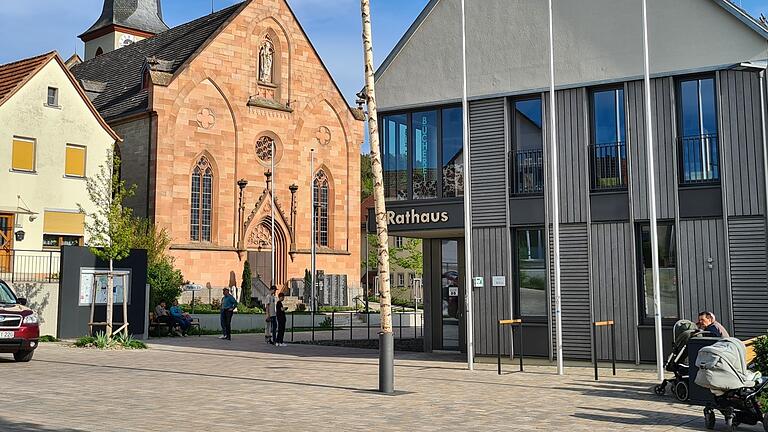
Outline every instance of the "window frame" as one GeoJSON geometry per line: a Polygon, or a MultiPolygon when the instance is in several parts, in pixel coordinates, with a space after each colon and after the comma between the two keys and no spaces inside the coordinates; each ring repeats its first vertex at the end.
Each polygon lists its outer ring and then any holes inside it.
{"type": "Polygon", "coordinates": [[[540,93],[533,93],[509,98],[509,112],[508,116],[509,126],[509,153],[508,157],[509,169],[509,196],[514,197],[534,197],[543,196],[546,188],[546,158],[544,154],[544,149],[546,145],[545,114],[544,96],[540,93]],[[515,104],[519,102],[535,101],[539,101],[541,108],[541,120],[542,124],[541,128],[542,134],[541,145],[543,178],[542,179],[542,190],[539,192],[516,192],[518,185],[515,158],[518,146],[517,139],[517,127],[515,119],[516,110],[515,104]]]}
{"type": "MultiPolygon", "coordinates": [[[[455,197],[443,197],[443,111],[448,109],[457,108],[462,108],[462,104],[455,104],[436,105],[432,105],[408,109],[387,111],[379,113],[380,122],[379,129],[380,152],[383,161],[386,155],[385,148],[384,131],[385,127],[384,120],[388,116],[405,115],[406,119],[405,123],[408,130],[407,134],[408,140],[406,148],[407,152],[407,190],[405,199],[398,199],[395,197],[386,197],[386,201],[399,202],[415,201],[421,203],[426,203],[438,201],[455,200],[463,200],[464,192],[460,195],[455,197]],[[436,184],[437,193],[435,198],[415,199],[413,192],[413,178],[414,166],[413,159],[415,155],[415,131],[413,128],[413,114],[418,113],[427,112],[435,110],[437,119],[436,125],[437,137],[437,186],[436,184]]],[[[466,186],[466,178],[464,181],[466,186]]]]}
{"type": "Polygon", "coordinates": [[[55,234],[43,233],[42,246],[44,250],[60,250],[63,244],[65,238],[77,238],[79,247],[84,245],[84,237],[82,236],[73,235],[55,234]],[[57,237],[57,244],[54,246],[45,245],[46,237],[57,237]]]}
{"type": "Polygon", "coordinates": [[[19,173],[36,173],[36,165],[37,159],[36,155],[37,149],[37,141],[35,138],[31,138],[16,136],[12,136],[11,161],[11,171],[19,173]],[[14,155],[15,145],[14,145],[16,141],[31,143],[32,147],[32,165],[31,169],[21,168],[17,168],[14,164],[14,155]]]}
{"type": "Polygon", "coordinates": [[[45,106],[49,107],[58,108],[60,107],[59,102],[59,87],[48,86],[47,89],[45,106]],[[51,91],[53,91],[53,103],[51,103],[51,91]]]}
{"type": "Polygon", "coordinates": [[[215,170],[213,164],[208,156],[203,155],[198,158],[190,173],[189,196],[190,213],[189,230],[189,238],[192,243],[212,243],[214,240],[214,215],[216,191],[215,178],[215,170]],[[210,209],[204,208],[204,197],[205,179],[207,171],[210,171],[210,209]],[[204,213],[207,209],[210,211],[209,237],[205,239],[205,234],[204,213]],[[196,176],[199,180],[198,199],[197,207],[193,204],[194,190],[194,182],[196,176]],[[197,225],[197,239],[193,238],[193,227],[197,225]],[[197,212],[197,224],[193,224],[193,215],[197,212]]]}
{"type": "Polygon", "coordinates": [[[512,256],[513,262],[513,291],[514,304],[513,311],[516,317],[523,319],[527,323],[548,323],[551,312],[550,302],[549,298],[550,294],[549,253],[549,242],[547,238],[548,234],[545,225],[527,225],[525,226],[516,226],[512,228],[513,248],[513,252],[512,256]],[[521,295],[519,259],[519,251],[517,245],[517,236],[520,231],[529,231],[531,230],[542,230],[544,246],[544,255],[546,280],[545,283],[545,299],[548,311],[543,315],[522,315],[521,300],[521,295]]]}
{"type": "Polygon", "coordinates": [[[601,92],[622,90],[623,96],[623,114],[624,128],[623,132],[624,136],[624,141],[616,141],[613,143],[622,143],[624,152],[624,160],[628,164],[629,155],[627,145],[628,140],[627,115],[627,95],[623,81],[622,83],[610,84],[588,88],[589,119],[590,137],[588,157],[590,174],[590,193],[614,192],[621,191],[627,191],[630,179],[627,171],[624,172],[626,179],[623,185],[598,188],[595,184],[596,178],[594,158],[593,157],[593,149],[597,144],[597,132],[595,110],[594,95],[601,92]]]}
{"type": "Polygon", "coordinates": [[[313,211],[313,215],[315,232],[313,234],[313,240],[317,246],[329,248],[331,244],[331,226],[330,207],[332,190],[331,187],[331,180],[326,168],[322,167],[316,171],[312,186],[314,191],[313,195],[316,201],[312,203],[313,211]],[[322,178],[324,184],[317,184],[320,179],[320,173],[324,174],[322,178]],[[323,230],[323,221],[325,224],[325,230],[323,230]]]}
{"type": "MultiPolygon", "coordinates": [[[[678,186],[684,188],[702,186],[712,186],[721,184],[722,178],[721,165],[722,153],[720,123],[719,97],[718,90],[719,80],[717,74],[713,72],[703,73],[686,75],[675,77],[674,84],[674,95],[675,99],[674,103],[676,127],[676,141],[678,186]],[[687,137],[683,134],[682,85],[685,82],[712,79],[713,83],[713,95],[715,124],[717,128],[715,145],[717,150],[717,159],[718,175],[716,179],[695,180],[685,181],[685,169],[682,148],[682,140],[687,137]]],[[[701,114],[701,93],[700,86],[698,91],[699,107],[699,111],[701,114]]],[[[699,124],[700,133],[703,125],[699,124]]],[[[700,134],[698,137],[705,136],[700,134]]],[[[701,123],[701,116],[699,120],[701,123]]]]}
{"type": "MultiPolygon", "coordinates": [[[[645,268],[643,263],[642,234],[642,228],[648,225],[650,233],[650,221],[641,221],[635,223],[635,249],[636,257],[635,261],[636,269],[636,281],[638,289],[636,293],[638,304],[638,324],[642,326],[654,325],[654,319],[653,315],[649,315],[645,305],[645,295],[644,274],[645,268]]],[[[677,312],[677,318],[666,318],[662,317],[662,325],[667,326],[672,326],[681,318],[680,299],[680,270],[679,263],[677,259],[677,249],[679,246],[677,242],[677,227],[674,219],[663,219],[657,221],[657,229],[663,225],[674,227],[672,235],[675,240],[675,268],[677,296],[677,301],[675,305],[677,312]]]]}
{"type": "Polygon", "coordinates": [[[86,177],[87,159],[87,146],[82,145],[67,143],[65,146],[65,160],[64,177],[69,178],[82,179],[86,177]],[[68,152],[69,148],[77,149],[83,151],[83,158],[82,175],[71,174],[67,173],[68,152]]]}

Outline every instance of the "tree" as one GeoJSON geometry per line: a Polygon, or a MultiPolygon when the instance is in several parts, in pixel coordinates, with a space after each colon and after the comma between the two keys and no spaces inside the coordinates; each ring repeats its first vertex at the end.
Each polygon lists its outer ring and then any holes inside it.
{"type": "Polygon", "coordinates": [[[244,264],[242,275],[241,291],[241,295],[240,302],[244,305],[248,306],[251,305],[252,301],[251,295],[252,291],[252,274],[250,265],[247,259],[244,264]]]}
{"type": "Polygon", "coordinates": [[[370,8],[370,0],[361,0],[362,31],[365,69],[365,88],[364,95],[367,103],[371,166],[373,177],[373,194],[375,202],[375,213],[378,242],[378,261],[380,304],[380,319],[381,323],[379,373],[379,391],[391,394],[394,390],[394,350],[392,336],[391,295],[390,289],[388,236],[381,157],[379,150],[377,109],[376,102],[370,8]]]}
{"type": "Polygon", "coordinates": [[[167,257],[147,266],[147,282],[150,286],[150,304],[154,306],[164,301],[168,304],[179,298],[182,293],[182,285],[185,283],[184,278],[180,270],[174,267],[173,260],[167,257]]]}
{"type": "Polygon", "coordinates": [[[394,264],[404,269],[412,270],[416,275],[423,275],[423,258],[422,239],[407,239],[400,248],[398,247],[389,255],[394,264]]]}
{"type": "Polygon", "coordinates": [[[370,155],[362,154],[360,159],[361,165],[361,201],[364,200],[373,194],[373,175],[371,165],[371,160],[370,155]]]}
{"type": "Polygon", "coordinates": [[[133,229],[132,249],[145,249],[147,252],[147,258],[149,266],[170,258],[165,254],[171,243],[171,238],[166,228],[159,228],[152,221],[146,218],[135,217],[132,223],[133,229]]]}
{"type": "MultiPolygon", "coordinates": [[[[85,229],[89,236],[89,249],[97,258],[109,262],[109,270],[107,278],[106,333],[107,337],[112,338],[113,309],[114,295],[113,291],[114,283],[114,261],[126,258],[130,253],[133,237],[133,218],[131,209],[123,206],[123,200],[134,195],[136,186],[126,187],[124,182],[120,177],[120,159],[113,151],[109,151],[105,163],[100,166],[95,176],[86,178],[86,187],[90,200],[95,211],[89,212],[78,202],[79,212],[86,214],[85,229]]],[[[127,336],[128,330],[126,302],[124,300],[123,315],[123,328],[127,336]]]]}

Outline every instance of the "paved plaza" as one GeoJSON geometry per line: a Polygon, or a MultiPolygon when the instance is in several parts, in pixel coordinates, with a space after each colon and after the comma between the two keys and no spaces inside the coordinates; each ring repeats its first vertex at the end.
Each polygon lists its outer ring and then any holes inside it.
{"type": "MultiPolygon", "coordinates": [[[[673,397],[658,398],[652,394],[653,373],[646,370],[620,370],[618,376],[592,381],[590,368],[568,368],[566,378],[557,377],[550,366],[529,366],[524,374],[513,372],[517,366],[505,365],[508,372],[499,377],[492,362],[480,364],[475,372],[466,371],[462,357],[405,353],[397,355],[396,379],[397,395],[385,396],[372,391],[377,387],[377,351],[295,344],[280,348],[267,345],[261,335],[236,335],[231,343],[210,336],[152,340],[146,351],[102,351],[72,348],[62,344],[42,344],[31,364],[12,363],[6,355],[0,356],[4,394],[0,418],[0,431],[140,431],[183,430],[187,431],[306,430],[403,430],[436,431],[456,430],[585,431],[687,431],[704,429],[701,409],[674,402],[673,397]]],[[[763,430],[758,426],[741,430],[763,430]]],[[[718,429],[725,430],[721,420],[718,429]]]]}

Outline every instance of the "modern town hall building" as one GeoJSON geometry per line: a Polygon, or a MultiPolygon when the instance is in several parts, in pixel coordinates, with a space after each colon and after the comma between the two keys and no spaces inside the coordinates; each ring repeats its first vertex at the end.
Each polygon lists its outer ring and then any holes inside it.
{"type": "MultiPolygon", "coordinates": [[[[554,329],[550,199],[552,192],[548,151],[557,150],[562,281],[563,353],[566,358],[591,359],[592,321],[615,320],[618,359],[631,362],[654,360],[653,305],[650,240],[643,67],[642,8],[641,0],[554,0],[556,107],[557,142],[551,147],[548,113],[549,51],[547,1],[535,0],[488,0],[466,2],[466,41],[472,204],[472,276],[464,273],[462,117],[462,53],[460,0],[432,0],[376,72],[385,187],[392,235],[424,238],[425,345],[428,350],[466,350],[464,279],[473,276],[474,343],[477,355],[496,354],[496,320],[513,317],[524,321],[526,355],[554,356],[554,329]]],[[[768,330],[768,283],[766,271],[766,68],[768,30],[728,0],[648,0],[648,12],[653,140],[656,168],[661,304],[666,339],[672,324],[681,317],[695,320],[699,311],[711,310],[728,330],[742,339],[768,330]]],[[[600,357],[608,357],[608,332],[600,332],[600,357]]],[[[502,350],[509,353],[509,338],[504,338],[502,350]]]]}

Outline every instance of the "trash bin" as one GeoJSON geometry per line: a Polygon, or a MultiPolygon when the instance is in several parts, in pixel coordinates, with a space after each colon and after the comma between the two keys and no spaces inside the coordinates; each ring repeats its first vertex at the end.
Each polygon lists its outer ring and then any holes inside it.
{"type": "Polygon", "coordinates": [[[705,406],[709,403],[715,400],[710,390],[699,386],[695,384],[695,379],[698,372],[696,365],[696,360],[699,350],[704,347],[709,346],[722,339],[714,337],[695,337],[690,339],[688,343],[689,369],[689,402],[694,405],[698,405],[705,406]]]}

